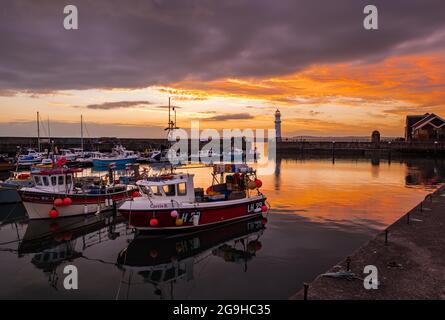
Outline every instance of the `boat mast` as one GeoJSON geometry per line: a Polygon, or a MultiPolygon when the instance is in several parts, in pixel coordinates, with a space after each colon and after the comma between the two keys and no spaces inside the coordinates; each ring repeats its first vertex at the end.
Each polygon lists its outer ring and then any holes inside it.
{"type": "Polygon", "coordinates": [[[84,155],[84,141],[83,126],[83,115],[81,115],[81,146],[82,158],[84,155]]]}
{"type": "Polygon", "coordinates": [[[165,130],[167,131],[167,139],[169,140],[171,132],[173,129],[173,122],[171,118],[171,99],[169,96],[169,102],[168,107],[169,113],[168,126],[165,130]]]}
{"type": "Polygon", "coordinates": [[[48,115],[48,121],[47,119],[48,127],[48,138],[50,142],[51,140],[51,134],[50,123],[50,119],[48,115]]]}
{"type": "Polygon", "coordinates": [[[41,148],[40,133],[40,114],[41,113],[37,112],[37,126],[38,142],[38,152],[41,152],[41,148]]]}

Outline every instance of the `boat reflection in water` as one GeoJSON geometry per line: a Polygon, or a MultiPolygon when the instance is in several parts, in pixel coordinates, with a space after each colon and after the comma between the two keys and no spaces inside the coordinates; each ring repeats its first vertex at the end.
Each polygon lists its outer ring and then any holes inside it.
{"type": "Polygon", "coordinates": [[[267,220],[260,217],[185,235],[166,237],[156,237],[143,234],[136,235],[134,240],[118,256],[118,267],[123,270],[121,283],[128,287],[128,292],[134,278],[134,273],[140,275],[145,283],[153,285],[156,294],[163,300],[174,299],[174,285],[180,281],[190,281],[194,279],[194,267],[211,256],[219,257],[229,263],[238,263],[247,273],[247,263],[253,259],[262,246],[260,240],[263,234],[267,220]]]}
{"type": "Polygon", "coordinates": [[[87,258],[82,254],[87,248],[104,243],[104,242],[117,239],[121,235],[128,231],[125,224],[119,223],[122,222],[122,218],[110,213],[97,216],[81,216],[71,217],[55,220],[30,220],[25,234],[19,246],[18,250],[19,258],[28,255],[33,255],[31,261],[37,268],[42,270],[48,277],[49,282],[51,286],[57,289],[59,277],[63,280],[63,269],[58,267],[68,260],[71,264],[75,259],[82,258],[87,258]]]}

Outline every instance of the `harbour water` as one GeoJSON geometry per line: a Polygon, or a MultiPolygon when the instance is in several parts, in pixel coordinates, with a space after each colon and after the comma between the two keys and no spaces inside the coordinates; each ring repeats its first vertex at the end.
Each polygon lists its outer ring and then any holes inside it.
{"type": "MultiPolygon", "coordinates": [[[[26,221],[24,209],[19,203],[0,207],[0,267],[1,299],[217,299],[287,299],[301,288],[302,283],[310,281],[352,252],[415,205],[445,180],[445,162],[441,160],[410,159],[398,160],[344,159],[281,159],[277,160],[273,174],[261,177],[263,184],[262,192],[266,194],[272,207],[265,229],[260,221],[252,221],[187,236],[168,238],[144,238],[137,236],[118,218],[111,216],[79,218],[55,222],[26,221]],[[63,286],[63,270],[66,265],[75,265],[79,272],[79,291],[66,291],[63,286]]],[[[197,175],[197,184],[203,187],[211,183],[207,169],[192,169],[197,175]]]]}

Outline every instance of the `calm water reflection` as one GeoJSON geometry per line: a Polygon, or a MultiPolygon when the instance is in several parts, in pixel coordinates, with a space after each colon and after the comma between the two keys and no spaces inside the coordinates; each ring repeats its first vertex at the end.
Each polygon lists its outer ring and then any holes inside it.
{"type": "MultiPolygon", "coordinates": [[[[386,226],[398,218],[445,179],[445,165],[443,161],[425,160],[383,161],[356,159],[280,159],[275,165],[275,174],[263,177],[263,192],[267,194],[272,207],[268,224],[264,227],[260,219],[186,236],[165,238],[136,236],[118,217],[110,216],[66,219],[55,221],[26,221],[26,214],[22,205],[9,205],[0,207],[0,281],[1,285],[0,298],[93,299],[286,299],[301,287],[302,282],[309,281],[351,252],[386,226]],[[79,290],[71,293],[63,289],[63,266],[73,264],[79,268],[79,290]]],[[[197,183],[203,185],[211,183],[205,169],[193,170],[198,174],[197,183]]]]}

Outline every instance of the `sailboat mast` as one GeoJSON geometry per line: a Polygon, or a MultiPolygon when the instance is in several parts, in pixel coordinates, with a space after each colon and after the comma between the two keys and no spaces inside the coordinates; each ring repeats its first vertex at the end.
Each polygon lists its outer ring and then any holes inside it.
{"type": "Polygon", "coordinates": [[[83,125],[83,115],[81,115],[81,145],[82,157],[84,154],[84,140],[83,125]]]}
{"type": "Polygon", "coordinates": [[[50,123],[50,119],[48,116],[48,123],[47,121],[48,125],[48,137],[50,143],[51,140],[51,134],[50,123]]]}
{"type": "Polygon", "coordinates": [[[38,111],[37,114],[37,127],[38,143],[38,151],[41,152],[41,148],[40,133],[40,115],[38,111]]]}

